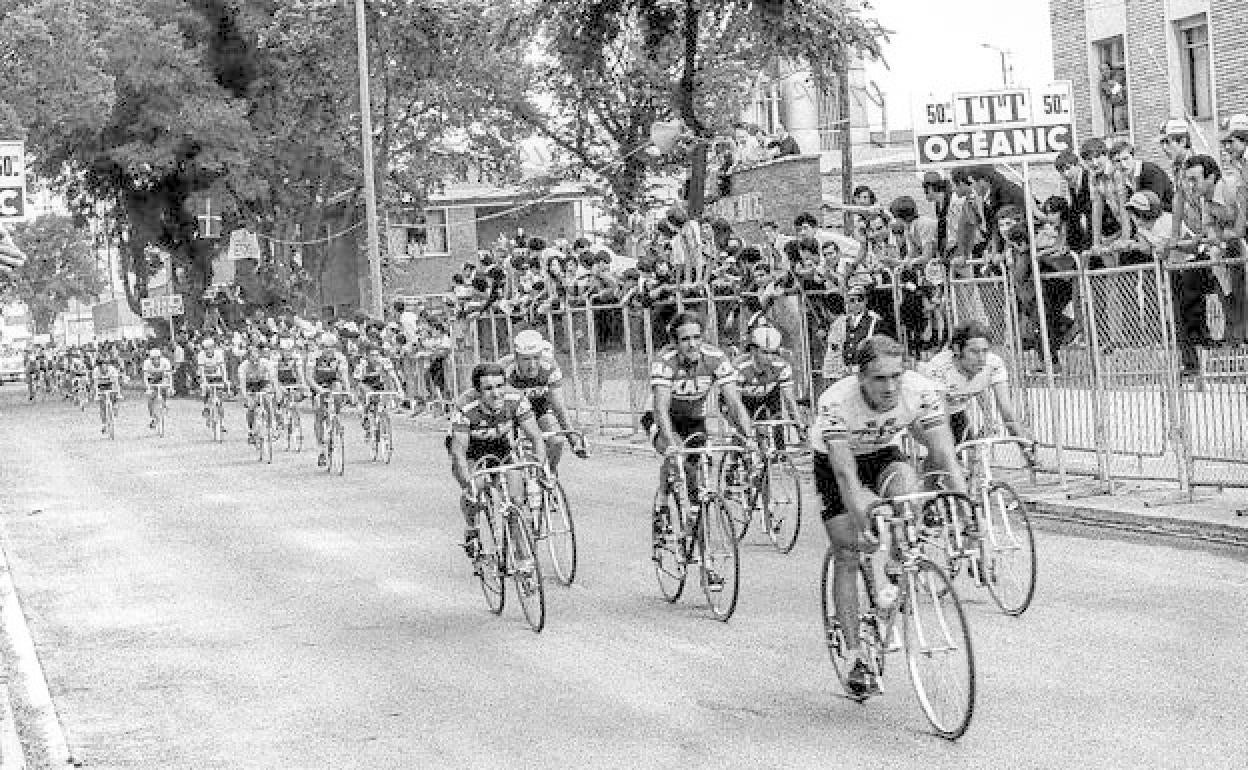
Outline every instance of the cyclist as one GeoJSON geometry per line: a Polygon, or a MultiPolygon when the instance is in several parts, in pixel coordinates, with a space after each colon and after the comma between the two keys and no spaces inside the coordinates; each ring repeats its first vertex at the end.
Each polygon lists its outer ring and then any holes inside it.
{"type": "Polygon", "coordinates": [[[158,399],[163,401],[172,388],[173,365],[158,345],[153,345],[149,349],[147,358],[142,363],[142,375],[144,383],[150,421],[148,429],[155,429],[157,425],[157,418],[156,405],[158,399]]]}
{"type": "MultiPolygon", "coordinates": [[[[872,533],[867,511],[880,497],[905,494],[918,490],[918,480],[897,443],[907,429],[925,447],[934,466],[950,474],[951,491],[966,491],[943,406],[944,386],[920,374],[903,369],[903,348],[889,336],[877,335],[864,340],[857,352],[858,373],[837,381],[820,396],[811,437],[815,486],[823,501],[822,517],[834,553],[834,593],[837,616],[853,654],[848,685],[862,696],[871,690],[870,672],[862,656],[859,632],[858,586],[859,551],[876,551],[884,533],[872,533]]],[[[877,574],[880,607],[887,609],[896,598],[896,586],[877,574]]],[[[885,576],[896,567],[885,565],[885,576]]]]}
{"type": "Polygon", "coordinates": [[[774,419],[779,418],[786,413],[795,420],[799,414],[796,398],[792,365],[781,355],[782,336],[780,331],[770,326],[759,326],[750,333],[746,346],[747,353],[736,360],[735,364],[740,380],[741,401],[748,414],[755,415],[764,412],[774,419]]]}
{"type": "MultiPolygon", "coordinates": [[[[203,415],[206,421],[209,417],[209,396],[210,388],[214,387],[228,389],[230,385],[226,363],[226,352],[217,346],[214,337],[208,336],[202,340],[202,349],[197,356],[197,376],[204,402],[203,415]]],[[[222,413],[221,433],[226,432],[222,413]]]]}
{"type": "MultiPolygon", "coordinates": [[[[671,458],[684,446],[699,447],[706,444],[706,403],[712,391],[717,388],[728,409],[729,418],[745,441],[748,451],[757,451],[750,418],[740,398],[736,368],[724,353],[702,343],[703,323],[697,315],[685,312],[677,315],[668,327],[677,344],[659,353],[651,367],[652,408],[643,415],[641,424],[651,435],[653,446],[665,459],[661,466],[652,517],[653,559],[660,560],[668,512],[666,505],[671,458]],[[686,445],[685,440],[696,434],[702,435],[686,445]]],[[[691,457],[686,467],[694,484],[699,483],[692,471],[696,464],[691,457]]]]}
{"type": "Polygon", "coordinates": [[[278,378],[275,364],[267,357],[267,345],[261,341],[254,341],[249,346],[245,357],[238,370],[238,381],[243,391],[245,402],[249,444],[256,444],[256,411],[264,393],[276,394],[278,384],[278,378]]]}
{"type": "Polygon", "coordinates": [[[275,361],[278,384],[282,390],[282,404],[284,408],[290,400],[298,404],[303,398],[305,385],[304,376],[304,358],[296,348],[295,338],[284,336],[279,339],[275,361]]]}
{"type": "Polygon", "coordinates": [[[328,419],[329,409],[329,394],[335,391],[350,393],[349,371],[347,359],[338,348],[338,337],[328,332],[319,337],[320,350],[308,358],[306,381],[313,393],[315,410],[314,433],[319,447],[318,466],[323,467],[329,462],[325,449],[324,422],[328,419]]]}
{"type": "Polygon", "coordinates": [[[67,398],[82,393],[84,397],[89,393],[90,383],[90,368],[82,350],[76,347],[70,350],[67,360],[66,369],[69,377],[70,387],[66,394],[67,398]]]}
{"type": "Polygon", "coordinates": [[[946,387],[946,407],[955,444],[976,438],[966,412],[973,398],[978,398],[986,415],[988,413],[987,392],[991,390],[1003,423],[1011,435],[1030,439],[1026,425],[1016,416],[1008,386],[1008,373],[1003,358],[990,351],[990,330],[979,320],[969,320],[960,323],[954,328],[951,338],[951,349],[942,351],[917,367],[919,371],[946,387]]]}
{"type": "MultiPolygon", "coordinates": [[[[542,431],[568,430],[571,426],[563,393],[563,374],[551,351],[552,347],[537,330],[526,330],[517,334],[513,341],[513,354],[504,357],[498,362],[503,368],[509,386],[525,394],[529,401],[542,431]]],[[[551,473],[557,473],[563,447],[562,442],[553,437],[545,441],[551,473]]],[[[584,446],[578,444],[573,451],[580,457],[588,456],[584,446]]]]}
{"type": "Polygon", "coordinates": [[[101,433],[107,433],[107,421],[105,399],[111,400],[115,410],[116,403],[120,395],[120,387],[124,378],[114,359],[102,356],[97,361],[91,373],[91,378],[94,387],[95,397],[99,404],[101,423],[101,433]]]}
{"type": "MultiPolygon", "coordinates": [[[[474,464],[489,454],[504,461],[513,454],[516,431],[522,431],[533,446],[534,460],[544,465],[547,461],[545,445],[531,405],[524,394],[507,388],[504,368],[497,363],[476,364],[471,373],[472,388],[456,399],[450,425],[450,433],[444,442],[451,459],[452,475],[462,488],[461,507],[465,522],[465,536],[464,547],[470,558],[477,557],[478,535],[475,515],[480,505],[478,491],[473,487],[471,476],[474,464]]],[[[524,495],[523,484],[519,473],[509,473],[507,481],[513,499],[522,500],[524,495]]]]}
{"type": "Polygon", "coordinates": [[[43,349],[37,348],[33,351],[28,351],[26,355],[26,371],[29,400],[34,401],[36,388],[42,381],[50,367],[43,349]]]}
{"type": "Polygon", "coordinates": [[[353,373],[353,379],[356,385],[358,401],[364,404],[362,426],[367,440],[369,436],[371,416],[377,407],[376,401],[371,401],[366,397],[369,393],[385,391],[402,392],[402,386],[391,360],[382,354],[382,349],[380,345],[362,340],[360,344],[361,356],[357,363],[353,373]]]}

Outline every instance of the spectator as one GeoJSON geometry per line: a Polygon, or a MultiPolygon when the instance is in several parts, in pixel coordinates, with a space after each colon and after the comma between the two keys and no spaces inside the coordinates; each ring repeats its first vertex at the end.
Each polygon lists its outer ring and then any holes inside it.
{"type": "Polygon", "coordinates": [[[938,172],[931,171],[924,173],[923,188],[925,199],[934,206],[937,225],[936,240],[936,255],[946,259],[952,250],[950,231],[956,233],[956,212],[952,210],[953,194],[950,182],[938,172]]]}
{"type": "Polygon", "coordinates": [[[967,177],[971,180],[982,203],[986,231],[989,242],[988,251],[999,253],[1004,251],[1005,245],[998,219],[998,212],[1005,206],[1015,206],[1025,210],[1028,203],[1022,187],[1007,179],[993,167],[988,165],[971,166],[966,169],[967,177]]]}
{"type": "Polygon", "coordinates": [[[972,269],[966,266],[967,261],[981,257],[988,239],[987,224],[984,216],[983,203],[966,169],[954,169],[951,173],[950,181],[955,193],[961,200],[955,231],[955,242],[953,246],[953,263],[957,269],[957,277],[972,277],[973,273],[972,269]]]}
{"type": "Polygon", "coordinates": [[[1135,157],[1135,150],[1132,144],[1126,141],[1118,141],[1113,147],[1110,154],[1121,178],[1124,198],[1128,199],[1137,192],[1149,190],[1159,197],[1163,211],[1172,212],[1173,194],[1173,184],[1162,168],[1153,162],[1140,160],[1135,157]]]}
{"type": "Polygon", "coordinates": [[[759,141],[757,125],[752,127],[738,121],[734,126],[734,138],[737,149],[737,165],[741,168],[748,168],[766,160],[768,155],[767,151],[759,141]]]}
{"type": "Polygon", "coordinates": [[[801,154],[801,150],[797,142],[788,132],[783,124],[777,124],[776,128],[776,132],[772,139],[767,143],[767,147],[771,152],[773,158],[780,158],[790,156],[796,156],[801,154]]]}
{"type": "MultiPolygon", "coordinates": [[[[1225,258],[1236,258],[1244,254],[1244,245],[1246,213],[1235,182],[1224,177],[1218,164],[1209,155],[1194,155],[1186,161],[1185,175],[1191,191],[1201,203],[1204,243],[1197,253],[1215,262],[1225,258]]],[[[1243,268],[1215,265],[1213,272],[1219,284],[1226,322],[1224,342],[1232,344],[1245,342],[1247,321],[1245,309],[1243,268]]]]}
{"type": "Polygon", "coordinates": [[[1109,62],[1102,62],[1099,88],[1104,118],[1108,133],[1113,134],[1129,131],[1129,126],[1126,81],[1125,72],[1120,68],[1115,67],[1109,62]]]}
{"type": "Polygon", "coordinates": [[[1055,168],[1063,178],[1066,184],[1068,204],[1063,219],[1065,227],[1064,232],[1068,248],[1073,252],[1082,253],[1092,247],[1091,227],[1092,205],[1091,176],[1072,150],[1067,149],[1060,152],[1055,161],[1055,168]]]}
{"type": "MultiPolygon", "coordinates": [[[[1123,182],[1110,159],[1108,149],[1102,140],[1094,138],[1084,142],[1080,150],[1080,156],[1090,176],[1092,245],[1097,248],[1107,241],[1117,238],[1127,220],[1123,206],[1125,202],[1123,182]]],[[[1104,266],[1117,267],[1117,257],[1110,251],[1105,255],[1104,266]]]]}

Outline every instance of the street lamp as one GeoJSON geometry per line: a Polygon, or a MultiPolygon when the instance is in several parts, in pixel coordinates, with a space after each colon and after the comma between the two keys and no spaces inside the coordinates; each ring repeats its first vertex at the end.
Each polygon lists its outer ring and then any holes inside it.
{"type": "Polygon", "coordinates": [[[1008,64],[1009,57],[1013,55],[1014,51],[988,43],[981,43],[979,47],[995,51],[1000,55],[1002,82],[1003,86],[1007,87],[1011,85],[1012,68],[1008,64]]]}

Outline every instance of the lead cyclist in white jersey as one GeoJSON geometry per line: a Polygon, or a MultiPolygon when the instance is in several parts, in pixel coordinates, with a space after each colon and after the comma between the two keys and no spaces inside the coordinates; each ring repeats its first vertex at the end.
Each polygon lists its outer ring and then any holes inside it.
{"type": "MultiPolygon", "coordinates": [[[[877,335],[867,339],[858,347],[858,373],[839,380],[821,394],[809,440],[814,453],[813,469],[816,488],[823,501],[822,517],[834,554],[834,597],[837,616],[853,656],[847,680],[859,696],[871,691],[870,671],[863,658],[859,633],[858,552],[878,550],[884,533],[873,533],[867,511],[882,496],[895,496],[919,491],[920,483],[898,444],[907,430],[928,450],[929,463],[948,474],[950,491],[965,492],[965,477],[957,461],[952,437],[944,409],[944,388],[938,383],[903,367],[903,348],[889,336],[877,335]]],[[[877,574],[880,607],[888,608],[896,599],[896,585],[877,574]]]]}
{"type": "Polygon", "coordinates": [[[951,338],[951,349],[939,353],[917,367],[920,372],[945,386],[945,403],[955,444],[978,437],[973,430],[967,412],[972,399],[978,398],[985,415],[989,415],[988,391],[992,392],[997,410],[1005,427],[1011,435],[1028,439],[1032,438],[1026,425],[1016,416],[1008,385],[1008,374],[1004,360],[990,350],[990,331],[982,322],[975,320],[960,322],[954,329],[951,338]]]}

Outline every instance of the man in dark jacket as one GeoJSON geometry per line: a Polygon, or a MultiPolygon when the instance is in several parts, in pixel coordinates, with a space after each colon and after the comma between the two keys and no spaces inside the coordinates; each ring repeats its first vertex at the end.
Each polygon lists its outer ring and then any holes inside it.
{"type": "Polygon", "coordinates": [[[1150,191],[1157,195],[1161,202],[1163,212],[1171,212],[1174,194],[1174,186],[1168,174],[1158,165],[1150,161],[1136,159],[1134,147],[1128,141],[1118,141],[1111,150],[1112,160],[1121,177],[1124,188],[1123,193],[1127,199],[1139,192],[1150,191]]]}

